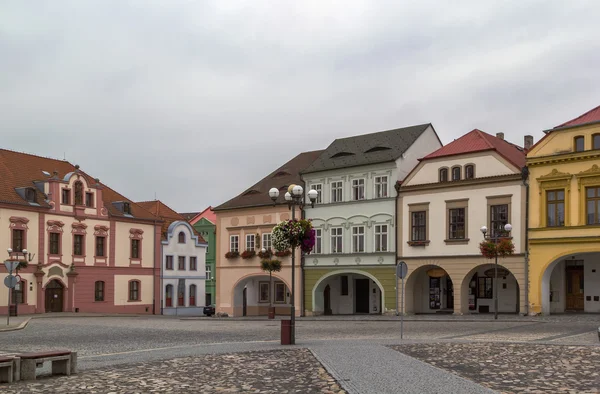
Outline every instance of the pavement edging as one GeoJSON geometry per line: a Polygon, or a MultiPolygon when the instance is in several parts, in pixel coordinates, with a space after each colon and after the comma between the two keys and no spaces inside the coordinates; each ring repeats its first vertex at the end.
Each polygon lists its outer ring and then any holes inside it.
{"type": "Polygon", "coordinates": [[[333,367],[318,356],[316,352],[314,352],[310,347],[306,347],[323,367],[336,381],[340,386],[342,388],[349,394],[359,394],[358,388],[351,384],[349,380],[345,380],[341,378],[337,372],[333,367]]]}
{"type": "Polygon", "coordinates": [[[0,332],[5,332],[19,330],[24,329],[28,324],[31,319],[31,317],[29,317],[17,326],[13,327],[4,328],[0,328],[0,332]]]}

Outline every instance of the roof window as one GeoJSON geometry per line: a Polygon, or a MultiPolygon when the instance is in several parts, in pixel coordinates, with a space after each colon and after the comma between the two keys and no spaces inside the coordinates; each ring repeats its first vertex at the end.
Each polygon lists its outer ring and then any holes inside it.
{"type": "Polygon", "coordinates": [[[331,158],[337,158],[341,157],[350,156],[354,155],[354,153],[348,152],[339,152],[331,156],[331,158]]]}
{"type": "Polygon", "coordinates": [[[369,153],[381,151],[391,150],[391,148],[382,146],[375,146],[375,147],[368,149],[370,150],[365,151],[365,153],[369,153]]]}

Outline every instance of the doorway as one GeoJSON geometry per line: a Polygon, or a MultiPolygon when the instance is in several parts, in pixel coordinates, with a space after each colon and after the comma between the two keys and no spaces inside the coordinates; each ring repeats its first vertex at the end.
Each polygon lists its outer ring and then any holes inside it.
{"type": "Polygon", "coordinates": [[[355,279],[355,313],[364,313],[369,314],[369,279],[355,279]]]}
{"type": "Polygon", "coordinates": [[[331,290],[329,285],[327,285],[324,290],[324,314],[327,315],[332,315],[331,304],[331,290]]]}
{"type": "Polygon", "coordinates": [[[453,283],[449,276],[446,276],[446,309],[450,309],[453,310],[454,308],[454,296],[453,283]]]}
{"type": "Polygon", "coordinates": [[[247,316],[247,290],[246,286],[243,290],[243,311],[242,316],[247,316]]]}
{"type": "Polygon", "coordinates": [[[45,292],[45,312],[63,312],[63,286],[60,282],[56,280],[52,280],[46,285],[45,292]]]}
{"type": "Polygon", "coordinates": [[[566,266],[566,310],[571,311],[584,311],[584,273],[583,266],[566,266]]]}

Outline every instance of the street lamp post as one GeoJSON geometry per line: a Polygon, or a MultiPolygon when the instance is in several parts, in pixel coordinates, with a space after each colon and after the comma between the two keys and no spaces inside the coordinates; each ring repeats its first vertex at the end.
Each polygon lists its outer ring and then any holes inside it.
{"type": "MultiPolygon", "coordinates": [[[[498,252],[496,249],[495,252],[494,279],[494,319],[497,320],[498,318],[498,252]]],[[[497,231],[495,234],[486,235],[488,231],[486,226],[482,226],[480,230],[483,234],[484,238],[493,241],[497,245],[499,239],[504,238],[504,237],[499,235],[497,231]]],[[[512,226],[509,222],[504,226],[504,230],[508,233],[512,230],[512,226]]]]}
{"type": "MultiPolygon", "coordinates": [[[[291,185],[285,195],[285,199],[288,204],[288,208],[292,211],[292,220],[295,220],[295,207],[297,206],[302,210],[304,206],[303,188],[299,185],[291,185]]],[[[290,344],[295,344],[295,245],[292,245],[291,256],[291,267],[292,271],[291,276],[291,319],[290,323],[291,329],[291,337],[290,344]]],[[[313,208],[319,193],[316,190],[312,189],[307,193],[310,201],[311,206],[313,208]]],[[[273,202],[275,203],[279,196],[279,191],[276,187],[269,190],[269,195],[273,202]]]]}

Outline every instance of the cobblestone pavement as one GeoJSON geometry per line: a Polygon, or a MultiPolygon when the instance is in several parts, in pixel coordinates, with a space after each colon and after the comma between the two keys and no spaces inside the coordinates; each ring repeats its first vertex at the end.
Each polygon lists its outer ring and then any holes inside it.
{"type": "Polygon", "coordinates": [[[215,355],[181,358],[160,362],[144,363],[89,371],[76,375],[41,379],[35,382],[21,382],[10,385],[0,385],[0,392],[8,394],[17,393],[161,393],[216,393],[223,392],[276,393],[345,393],[338,384],[325,370],[308,349],[291,349],[285,350],[215,355]]]}
{"type": "Polygon", "coordinates": [[[508,393],[558,393],[562,392],[577,393],[600,393],[600,346],[575,346],[559,345],[488,343],[435,343],[431,344],[407,345],[391,346],[396,350],[440,368],[447,370],[495,390],[508,393]]]}

